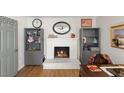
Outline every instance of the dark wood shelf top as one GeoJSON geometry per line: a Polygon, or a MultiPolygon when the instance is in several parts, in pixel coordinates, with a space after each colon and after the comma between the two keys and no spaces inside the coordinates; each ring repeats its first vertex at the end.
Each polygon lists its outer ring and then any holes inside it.
{"type": "MultiPolygon", "coordinates": [[[[108,75],[104,72],[102,70],[100,71],[95,71],[97,72],[93,71],[95,72],[90,71],[88,67],[86,66],[88,65],[81,65],[80,76],[83,77],[109,77],[109,75],[108,75]]],[[[99,67],[99,66],[98,65],[98,67],[99,67]]]]}

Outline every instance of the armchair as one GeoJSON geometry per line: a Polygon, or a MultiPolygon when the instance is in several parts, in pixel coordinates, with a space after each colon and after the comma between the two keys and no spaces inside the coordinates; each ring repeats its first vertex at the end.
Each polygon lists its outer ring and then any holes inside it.
{"type": "Polygon", "coordinates": [[[88,64],[100,65],[107,64],[112,64],[112,62],[110,58],[107,54],[94,54],[90,56],[88,62],[88,64]]]}

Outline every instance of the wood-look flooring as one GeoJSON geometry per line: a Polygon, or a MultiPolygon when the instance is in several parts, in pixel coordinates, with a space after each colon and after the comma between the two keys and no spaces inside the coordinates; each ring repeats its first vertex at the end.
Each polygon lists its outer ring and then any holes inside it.
{"type": "Polygon", "coordinates": [[[17,73],[16,77],[79,77],[79,70],[77,69],[43,69],[42,66],[25,66],[24,68],[17,73]]]}

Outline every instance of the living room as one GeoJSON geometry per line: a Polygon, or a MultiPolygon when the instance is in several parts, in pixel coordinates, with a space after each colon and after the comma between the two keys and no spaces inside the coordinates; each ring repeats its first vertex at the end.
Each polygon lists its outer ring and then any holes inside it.
{"type": "MultiPolygon", "coordinates": [[[[38,65],[42,66],[41,69],[45,71],[46,70],[50,70],[51,72],[49,73],[55,74],[53,73],[55,70],[73,70],[71,71],[73,74],[71,76],[76,72],[76,77],[79,76],[82,63],[84,65],[88,64],[88,59],[89,59],[91,55],[85,56],[87,55],[85,51],[81,50],[81,46],[80,45],[82,41],[80,40],[83,39],[83,41],[86,37],[85,38],[80,36],[82,28],[84,30],[90,29],[89,32],[92,28],[93,30],[97,28],[100,30],[96,33],[99,33],[99,37],[97,41],[95,38],[95,41],[94,41],[94,37],[92,38],[93,42],[98,42],[98,46],[92,47],[92,49],[95,49],[99,47],[98,51],[99,52],[95,54],[107,54],[114,65],[123,65],[123,59],[124,61],[123,52],[123,48],[112,46],[112,42],[111,38],[114,38],[110,36],[112,36],[113,27],[119,27],[114,29],[120,29],[121,24],[123,29],[123,25],[124,17],[122,16],[9,16],[7,17],[3,17],[5,20],[5,18],[9,18],[18,22],[18,39],[17,44],[18,48],[16,49],[18,54],[18,59],[17,67],[16,76],[28,76],[26,75],[21,75],[17,73],[22,73],[21,71],[28,65],[32,66],[38,65]],[[26,45],[26,29],[31,30],[29,29],[37,29],[42,29],[43,31],[42,36],[39,37],[42,38],[41,43],[43,55],[42,60],[40,56],[42,54],[38,55],[35,51],[32,56],[31,53],[29,54],[26,49],[28,45],[26,45]],[[63,25],[63,27],[65,26],[68,31],[66,32],[57,32],[55,26],[56,28],[58,24],[58,28],[59,27],[63,25]],[[64,53],[61,49],[57,49],[57,47],[60,48],[60,47],[64,49],[69,52],[65,52],[65,55],[69,54],[67,55],[69,56],[60,56],[64,53]],[[40,27],[38,28],[34,26],[39,24],[33,22],[36,21],[40,21],[40,27]],[[55,57],[55,56],[58,52],[58,50],[60,50],[59,56],[55,57]],[[83,51],[83,54],[81,54],[81,51],[83,51]],[[82,59],[86,59],[85,62],[82,59]],[[69,47],[66,50],[65,48],[69,47]],[[35,59],[34,55],[35,56],[37,57],[35,59]],[[69,26],[69,28],[66,27],[69,26]]],[[[4,73],[5,68],[1,69],[1,74],[4,73]]],[[[62,73],[68,73],[66,72],[71,73],[67,71],[67,72],[62,71],[62,73]]],[[[30,76],[37,76],[36,74],[34,75],[27,75],[30,76]]],[[[70,75],[63,75],[65,74],[61,75],[60,76],[68,76],[70,75]]],[[[93,75],[98,77],[97,73],[93,75]]],[[[88,39],[84,41],[90,42],[87,37],[88,39]]],[[[8,76],[4,74],[0,76],[8,76]]],[[[28,40],[32,43],[33,40],[28,40]]],[[[4,64],[3,67],[7,67],[4,64]]],[[[60,75],[52,75],[54,76],[58,76],[60,75]]],[[[1,43],[1,47],[2,49],[2,45],[1,43]]],[[[1,61],[1,65],[2,67],[2,63],[1,61]]],[[[8,69],[11,70],[11,68],[8,69]]],[[[9,70],[8,73],[10,73],[9,70]]],[[[2,21],[2,16],[1,19],[2,21]]],[[[29,52],[31,51],[30,49],[29,52]]],[[[2,51],[1,54],[2,56],[2,51]]],[[[28,74],[30,73],[29,71],[28,74]]],[[[51,75],[46,75],[49,76],[51,75]]]]}
{"type": "Polygon", "coordinates": [[[124,80],[122,76],[124,75],[123,71],[124,65],[123,45],[124,41],[123,37],[124,19],[123,4],[123,0],[116,0],[112,1],[106,0],[58,0],[1,0],[0,11],[0,75],[0,83],[1,92],[13,93],[22,92],[35,93],[33,92],[58,93],[58,92],[67,93],[83,92],[90,93],[107,93],[105,92],[114,93],[122,93],[123,89],[124,80]],[[36,43],[37,48],[32,46],[36,43]],[[39,63],[41,65],[34,65],[39,63]],[[31,45],[32,47],[27,47],[31,45]],[[2,16],[2,22],[1,20],[2,16]]]}

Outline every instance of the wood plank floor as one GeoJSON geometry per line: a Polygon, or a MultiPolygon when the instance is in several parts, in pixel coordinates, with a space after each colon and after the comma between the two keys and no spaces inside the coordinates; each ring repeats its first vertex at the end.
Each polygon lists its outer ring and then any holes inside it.
{"type": "Polygon", "coordinates": [[[25,67],[20,71],[17,73],[16,77],[79,77],[79,70],[77,69],[47,69],[43,70],[42,67],[43,66],[27,66],[25,67]]]}

